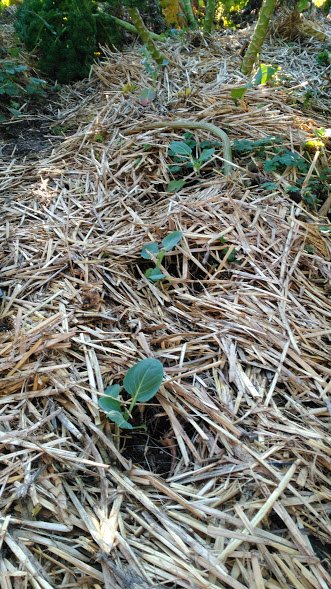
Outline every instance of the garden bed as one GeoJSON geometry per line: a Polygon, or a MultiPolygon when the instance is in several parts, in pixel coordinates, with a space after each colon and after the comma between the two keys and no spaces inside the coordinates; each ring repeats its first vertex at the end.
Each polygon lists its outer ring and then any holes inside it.
{"type": "MultiPolygon", "coordinates": [[[[197,48],[177,42],[170,53],[171,66],[157,81],[143,68],[137,47],[122,54],[108,52],[103,63],[96,65],[90,79],[64,91],[62,109],[52,123],[70,131],[62,142],[32,161],[5,154],[1,163],[2,214],[2,281],[0,434],[1,464],[0,524],[2,533],[1,582],[6,589],[17,584],[35,588],[72,587],[140,588],[159,587],[258,589],[327,589],[331,584],[330,551],[330,345],[331,341],[329,192],[320,172],[330,166],[330,148],[326,134],[326,95],[302,108],[303,92],[297,89],[298,71],[273,85],[252,87],[239,102],[230,97],[232,91],[246,83],[239,72],[241,34],[215,36],[209,46],[197,48]],[[119,432],[97,405],[108,384],[121,382],[128,368],[145,356],[162,360],[166,376],[157,396],[134,414],[135,424],[144,423],[147,431],[119,432]],[[202,143],[215,140],[207,131],[147,128],[155,123],[176,119],[210,122],[227,132],[232,145],[246,139],[251,147],[234,150],[232,174],[223,176],[223,151],[220,144],[198,170],[173,160],[170,143],[191,141],[192,157],[199,159],[202,143]],[[145,244],[160,241],[173,230],[182,231],[182,240],[162,260],[168,279],[152,283],[144,274],[149,265],[140,255],[145,244]],[[173,179],[185,181],[175,193],[168,190],[173,179]],[[287,153],[294,154],[301,166],[288,165],[287,153]],[[309,150],[307,140],[323,141],[309,150]],[[286,156],[284,160],[268,166],[265,162],[286,156]]],[[[319,66],[308,48],[300,65],[309,59],[313,81],[319,66]]],[[[269,46],[264,53],[275,61],[276,46],[269,46]]]]}

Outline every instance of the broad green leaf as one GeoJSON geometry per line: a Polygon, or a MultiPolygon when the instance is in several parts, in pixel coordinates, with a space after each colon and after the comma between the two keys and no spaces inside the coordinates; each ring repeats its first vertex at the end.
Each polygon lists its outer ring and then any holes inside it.
{"type": "Polygon", "coordinates": [[[263,85],[267,83],[273,76],[277,71],[280,68],[274,68],[271,66],[265,64],[261,64],[253,80],[253,84],[256,85],[263,85]]]}
{"type": "Polygon", "coordinates": [[[117,385],[111,385],[107,387],[104,393],[106,396],[99,398],[98,402],[99,408],[107,413],[110,411],[120,411],[121,405],[120,400],[119,402],[118,398],[121,386],[117,385]]]}
{"type": "Polygon", "coordinates": [[[141,255],[141,257],[145,259],[150,260],[159,253],[159,248],[157,243],[156,242],[152,242],[147,244],[142,248],[141,255]]]}
{"type": "Polygon", "coordinates": [[[182,239],[183,233],[180,231],[174,231],[165,237],[162,241],[162,246],[165,251],[169,251],[173,249],[180,241],[182,239]]]}
{"type": "Polygon", "coordinates": [[[177,180],[171,180],[167,186],[167,192],[175,193],[176,192],[182,188],[185,184],[185,179],[181,179],[177,180]]]}
{"type": "Polygon", "coordinates": [[[246,93],[247,89],[246,85],[242,87],[240,87],[232,89],[230,94],[231,98],[235,101],[242,99],[246,93]]]}
{"type": "Polygon", "coordinates": [[[181,169],[181,167],[177,165],[168,165],[168,170],[173,173],[179,172],[181,169]]]}
{"type": "Polygon", "coordinates": [[[109,411],[107,414],[108,419],[109,419],[116,424],[122,429],[133,429],[133,426],[126,420],[121,412],[116,410],[112,410],[114,411],[109,411]]]}
{"type": "Polygon", "coordinates": [[[325,234],[331,233],[331,225],[328,225],[324,226],[320,226],[319,229],[321,233],[327,233],[325,234]]]}
{"type": "Polygon", "coordinates": [[[166,274],[165,276],[158,268],[149,268],[151,269],[146,270],[144,275],[151,281],[154,282],[156,282],[165,278],[166,278],[166,274]]]}
{"type": "Polygon", "coordinates": [[[117,399],[119,395],[121,389],[120,385],[116,384],[114,385],[110,385],[105,389],[104,394],[115,399],[117,399]]]}
{"type": "Polygon", "coordinates": [[[192,148],[184,142],[178,141],[174,141],[170,143],[169,148],[174,155],[180,155],[191,156],[192,152],[192,148]]]}
{"type": "Polygon", "coordinates": [[[211,148],[207,149],[203,149],[200,155],[199,159],[200,163],[205,162],[211,159],[215,152],[215,148],[211,148]]]}
{"type": "Polygon", "coordinates": [[[130,409],[130,411],[137,401],[149,401],[158,391],[163,379],[164,372],[162,363],[158,360],[152,358],[148,358],[138,362],[131,368],[126,373],[123,384],[126,391],[132,398],[130,409]]]}

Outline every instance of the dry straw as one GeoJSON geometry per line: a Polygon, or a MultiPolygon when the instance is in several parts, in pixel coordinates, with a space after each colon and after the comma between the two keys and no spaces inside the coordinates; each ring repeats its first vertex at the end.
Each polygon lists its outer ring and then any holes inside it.
{"type": "MultiPolygon", "coordinates": [[[[329,589],[331,574],[326,545],[330,542],[330,377],[329,350],[331,326],[329,243],[319,228],[325,219],[290,201],[283,189],[290,177],[280,178],[279,189],[266,195],[254,176],[239,164],[229,179],[221,174],[223,152],[218,151],[214,173],[174,194],[165,192],[169,179],[167,148],[171,141],[183,137],[180,130],[150,130],[131,135],[133,127],[176,118],[211,122],[226,131],[231,139],[256,139],[272,134],[283,135],[286,145],[298,147],[311,130],[326,123],[322,118],[308,119],[295,109],[283,87],[252,89],[238,107],[230,99],[230,89],[242,83],[235,37],[218,37],[210,48],[195,49],[176,44],[172,55],[173,67],[159,79],[155,100],[143,108],[139,102],[139,91],[123,92],[125,83],[142,88],[151,83],[141,64],[138,49],[121,54],[108,52],[106,62],[95,67],[90,82],[79,84],[64,97],[58,124],[76,130],[42,159],[4,158],[1,164],[2,212],[1,241],[2,288],[5,294],[1,323],[0,474],[0,589],[33,588],[105,588],[276,589],[329,589]],[[120,381],[129,366],[147,355],[163,361],[167,376],[151,410],[146,408],[141,416],[166,425],[162,440],[169,467],[163,474],[131,456],[98,409],[97,400],[107,384],[120,381]],[[172,279],[156,285],[145,280],[140,252],[146,241],[159,241],[172,230],[181,230],[185,237],[164,262],[172,279]],[[236,265],[222,256],[221,236],[227,239],[228,253],[237,250],[236,265]]],[[[161,444],[152,434],[144,451],[161,444]]],[[[202,141],[209,135],[199,131],[195,136],[202,141]]],[[[133,446],[141,440],[137,431],[133,446]]]]}

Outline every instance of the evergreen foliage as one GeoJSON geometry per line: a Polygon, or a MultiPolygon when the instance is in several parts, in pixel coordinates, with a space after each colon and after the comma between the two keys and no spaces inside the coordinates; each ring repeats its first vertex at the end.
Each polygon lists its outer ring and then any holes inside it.
{"type": "Polygon", "coordinates": [[[28,50],[36,52],[39,59],[39,68],[45,75],[62,83],[67,83],[87,76],[98,49],[98,43],[120,44],[122,35],[104,11],[98,10],[97,4],[88,0],[24,0],[18,10],[16,22],[16,30],[28,50]]]}

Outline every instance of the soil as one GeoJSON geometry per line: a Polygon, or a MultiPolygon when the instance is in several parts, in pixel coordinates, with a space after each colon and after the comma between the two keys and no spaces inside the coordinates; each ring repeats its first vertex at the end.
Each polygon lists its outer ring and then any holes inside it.
{"type": "Polygon", "coordinates": [[[0,127],[0,147],[2,156],[29,156],[29,158],[39,157],[41,151],[49,150],[53,144],[58,142],[61,138],[52,135],[49,122],[38,119],[24,119],[13,120],[0,127]]]}

